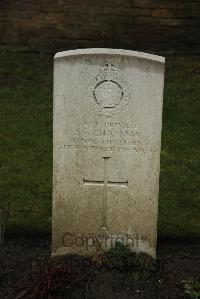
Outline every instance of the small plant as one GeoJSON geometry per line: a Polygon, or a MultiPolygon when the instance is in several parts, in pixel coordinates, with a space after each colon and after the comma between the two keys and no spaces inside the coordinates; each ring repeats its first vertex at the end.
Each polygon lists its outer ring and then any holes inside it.
{"type": "Polygon", "coordinates": [[[106,258],[107,260],[107,264],[112,267],[123,271],[124,269],[125,271],[129,270],[134,272],[134,277],[137,277],[138,279],[143,278],[147,278],[156,268],[155,261],[151,257],[144,253],[139,253],[131,252],[129,248],[125,246],[120,243],[116,243],[116,246],[105,253],[106,258]]]}
{"type": "Polygon", "coordinates": [[[184,285],[185,293],[188,297],[189,298],[196,299],[200,299],[200,281],[196,281],[193,279],[188,279],[187,281],[183,281],[184,285]]]}
{"type": "Polygon", "coordinates": [[[47,268],[36,272],[37,273],[32,273],[32,279],[29,281],[24,285],[18,288],[19,293],[18,294],[15,298],[16,299],[39,298],[55,298],[51,296],[56,293],[60,291],[61,292],[71,284],[72,284],[75,276],[70,267],[66,264],[63,265],[49,264],[47,268]]]}
{"type": "Polygon", "coordinates": [[[10,201],[7,206],[3,208],[1,208],[0,213],[0,245],[3,244],[5,235],[5,231],[9,217],[10,217],[11,203],[10,201]]]}

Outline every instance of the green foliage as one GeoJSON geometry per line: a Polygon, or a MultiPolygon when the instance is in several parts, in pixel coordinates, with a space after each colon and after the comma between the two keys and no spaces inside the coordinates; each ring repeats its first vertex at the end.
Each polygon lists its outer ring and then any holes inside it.
{"type": "Polygon", "coordinates": [[[194,279],[190,279],[186,281],[183,281],[184,285],[185,293],[189,298],[195,299],[199,299],[200,297],[200,281],[195,281],[194,279]]]}
{"type": "Polygon", "coordinates": [[[156,268],[155,262],[151,257],[144,253],[139,253],[131,252],[129,248],[125,246],[118,242],[117,241],[115,247],[112,248],[105,252],[105,256],[107,260],[107,264],[113,268],[118,269],[124,271],[131,270],[134,274],[134,279],[147,278],[156,268]]]}

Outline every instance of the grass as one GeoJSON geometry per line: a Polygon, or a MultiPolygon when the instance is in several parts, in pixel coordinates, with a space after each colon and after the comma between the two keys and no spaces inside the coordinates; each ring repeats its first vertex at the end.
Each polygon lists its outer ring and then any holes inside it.
{"type": "MultiPolygon", "coordinates": [[[[25,48],[8,48],[2,45],[0,58],[1,76],[0,102],[1,118],[0,134],[1,140],[1,153],[0,157],[1,169],[1,195],[0,208],[5,206],[11,201],[11,216],[9,222],[9,230],[22,231],[31,231],[51,232],[51,200],[52,178],[52,89],[53,55],[33,52],[25,48]]],[[[167,56],[165,87],[163,119],[160,186],[158,231],[160,236],[200,237],[200,222],[199,218],[200,206],[200,103],[200,59],[196,56],[167,56]]]]}
{"type": "Polygon", "coordinates": [[[33,230],[50,231],[51,227],[51,208],[52,152],[52,59],[50,56],[31,53],[24,51],[11,51],[11,52],[5,50],[1,52],[2,87],[0,91],[1,119],[1,167],[1,206],[4,206],[7,202],[12,201],[11,208],[12,208],[9,226],[15,228],[33,230]]]}
{"type": "Polygon", "coordinates": [[[168,235],[188,237],[200,235],[200,222],[199,218],[200,206],[200,126],[199,118],[200,114],[200,62],[199,57],[171,57],[167,59],[163,117],[162,147],[161,158],[160,192],[159,209],[159,231],[160,235],[168,235]]]}

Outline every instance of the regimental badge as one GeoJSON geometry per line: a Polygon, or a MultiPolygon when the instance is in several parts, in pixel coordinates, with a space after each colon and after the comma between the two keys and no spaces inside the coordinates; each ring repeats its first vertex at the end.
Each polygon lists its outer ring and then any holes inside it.
{"type": "Polygon", "coordinates": [[[88,90],[88,96],[93,108],[98,115],[103,116],[110,117],[120,112],[125,109],[128,104],[129,100],[129,91],[127,83],[121,78],[119,68],[116,64],[107,63],[101,67],[99,73],[92,81],[89,85],[88,90]]]}

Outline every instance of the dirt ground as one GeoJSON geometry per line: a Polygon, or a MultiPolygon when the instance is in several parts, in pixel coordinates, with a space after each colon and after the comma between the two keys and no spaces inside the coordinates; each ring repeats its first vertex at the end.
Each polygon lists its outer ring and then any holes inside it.
{"type": "MultiPolygon", "coordinates": [[[[77,257],[67,257],[65,260],[65,274],[69,276],[69,284],[65,290],[61,294],[58,286],[58,292],[51,293],[48,297],[44,293],[41,298],[96,298],[100,299],[135,298],[200,298],[198,297],[192,297],[192,289],[191,296],[186,295],[185,287],[189,281],[193,280],[197,281],[200,277],[200,243],[197,239],[189,242],[181,240],[170,240],[166,239],[158,241],[156,270],[148,277],[138,279],[134,274],[134,269],[123,271],[109,267],[96,265],[88,259],[77,257]]],[[[0,247],[0,298],[39,298],[37,294],[31,296],[25,290],[27,285],[33,285],[34,279],[34,274],[39,269],[45,268],[49,264],[51,243],[49,235],[38,238],[32,237],[18,237],[10,236],[0,247]]],[[[54,280],[50,282],[54,284],[54,280]]]]}

